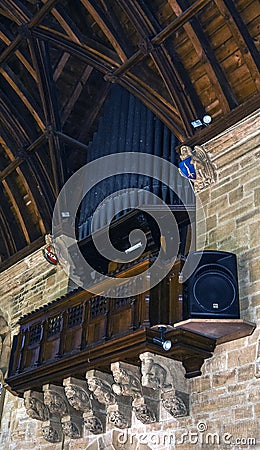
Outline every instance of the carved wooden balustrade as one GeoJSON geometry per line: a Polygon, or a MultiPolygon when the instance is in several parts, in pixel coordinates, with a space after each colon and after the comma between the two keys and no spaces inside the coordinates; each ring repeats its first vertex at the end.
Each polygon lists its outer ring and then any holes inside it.
{"type": "Polygon", "coordinates": [[[167,332],[167,338],[172,340],[172,349],[166,354],[162,347],[153,343],[153,338],[159,334],[153,326],[160,323],[173,324],[181,320],[182,306],[181,285],[178,280],[182,261],[176,261],[170,272],[161,283],[145,292],[132,297],[123,296],[124,285],[123,278],[142,273],[151,263],[151,255],[147,255],[138,263],[118,272],[115,276],[122,279],[122,283],[119,287],[121,298],[111,298],[102,294],[109,291],[107,282],[100,282],[100,295],[94,295],[85,290],[77,290],[27,315],[20,320],[20,332],[14,339],[7,383],[21,395],[25,390],[41,386],[52,381],[59,382],[66,376],[84,376],[85,371],[91,369],[110,370],[110,363],[121,360],[139,364],[139,354],[145,351],[152,351],[183,362],[188,377],[198,375],[204,359],[210,357],[215,346],[215,339],[182,329],[174,328],[167,332]]]}
{"type": "Polygon", "coordinates": [[[139,355],[144,352],[152,352],[174,360],[181,361],[186,371],[186,378],[190,378],[201,374],[201,367],[205,359],[212,356],[216,344],[241,337],[252,333],[255,325],[242,320],[194,319],[182,320],[182,284],[178,281],[182,265],[181,259],[177,259],[168,274],[159,284],[151,288],[147,282],[145,291],[133,296],[129,296],[129,290],[125,286],[126,280],[138,277],[153,264],[155,256],[149,251],[133,263],[122,265],[112,274],[120,282],[116,288],[113,284],[113,278],[95,280],[95,295],[89,291],[78,289],[48,304],[20,319],[20,333],[14,337],[7,382],[11,389],[21,395],[29,389],[40,389],[44,384],[52,382],[60,384],[65,377],[77,377],[84,378],[86,371],[95,369],[109,372],[111,364],[120,360],[140,367],[139,355]],[[154,342],[154,338],[159,337],[158,324],[167,324],[166,339],[171,341],[170,351],[165,351],[162,346],[154,342]]]}

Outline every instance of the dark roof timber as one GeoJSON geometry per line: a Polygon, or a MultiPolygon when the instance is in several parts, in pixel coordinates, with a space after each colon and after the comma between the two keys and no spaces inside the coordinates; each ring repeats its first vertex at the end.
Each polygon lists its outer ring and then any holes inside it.
{"type": "Polygon", "coordinates": [[[134,94],[163,121],[182,143],[201,144],[256,110],[260,103],[259,53],[257,48],[260,42],[257,28],[259,24],[259,4],[257,0],[155,0],[151,2],[144,0],[73,0],[44,0],[35,2],[23,0],[2,0],[0,10],[0,187],[1,193],[0,216],[0,254],[3,260],[11,261],[14,255],[24,255],[26,247],[31,250],[42,244],[42,235],[50,231],[52,210],[57,194],[68,177],[84,163],[89,141],[93,135],[99,115],[112,83],[117,83],[134,94]],[[191,121],[202,117],[205,113],[212,116],[212,125],[198,131],[192,128],[191,121]]]}

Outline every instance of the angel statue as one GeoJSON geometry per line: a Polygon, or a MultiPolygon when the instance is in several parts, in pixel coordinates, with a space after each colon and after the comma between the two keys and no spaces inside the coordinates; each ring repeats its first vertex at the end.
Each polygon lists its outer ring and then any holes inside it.
{"type": "Polygon", "coordinates": [[[215,167],[206,151],[199,145],[195,145],[193,151],[192,148],[186,145],[180,146],[180,157],[181,161],[179,164],[179,170],[181,175],[193,181],[195,189],[198,190],[208,186],[216,180],[216,176],[215,167]]]}

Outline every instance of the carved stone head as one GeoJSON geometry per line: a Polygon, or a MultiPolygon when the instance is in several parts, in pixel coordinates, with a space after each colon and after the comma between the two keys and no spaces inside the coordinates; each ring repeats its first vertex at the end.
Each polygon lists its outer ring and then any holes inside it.
{"type": "Polygon", "coordinates": [[[42,426],[42,432],[43,438],[49,442],[54,443],[60,442],[62,439],[62,435],[61,430],[59,427],[49,423],[44,423],[42,426]]]}
{"type": "Polygon", "coordinates": [[[114,396],[111,391],[111,387],[109,383],[104,381],[97,377],[93,376],[87,378],[88,385],[89,389],[93,392],[94,397],[101,403],[108,404],[116,402],[114,396]]]}
{"type": "Polygon", "coordinates": [[[95,434],[99,434],[103,432],[103,427],[101,422],[99,418],[95,416],[89,416],[91,417],[84,418],[84,420],[86,428],[90,433],[95,434]]]}
{"type": "Polygon", "coordinates": [[[50,412],[53,414],[62,416],[67,414],[67,406],[65,401],[61,395],[56,392],[52,390],[50,391],[45,391],[44,394],[44,401],[45,403],[48,407],[50,412]]]}
{"type": "Polygon", "coordinates": [[[88,409],[89,409],[90,405],[89,401],[89,397],[86,391],[80,387],[75,385],[68,385],[63,389],[65,389],[65,393],[68,401],[73,408],[80,411],[84,411],[88,409]]]}
{"type": "Polygon", "coordinates": [[[49,413],[48,409],[44,403],[43,400],[43,394],[41,393],[30,391],[26,391],[24,395],[24,403],[26,410],[27,413],[31,418],[42,421],[47,421],[49,418],[49,413]]]}

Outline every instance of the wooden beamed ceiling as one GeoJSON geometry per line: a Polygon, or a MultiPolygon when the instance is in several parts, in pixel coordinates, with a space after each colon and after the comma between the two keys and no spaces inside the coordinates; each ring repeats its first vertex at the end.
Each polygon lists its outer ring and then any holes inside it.
{"type": "Polygon", "coordinates": [[[2,0],[0,7],[0,235],[0,261],[3,267],[17,255],[21,255],[41,244],[43,235],[51,230],[52,209],[58,194],[65,181],[85,162],[88,143],[91,139],[112,83],[118,83],[137,97],[159,117],[182,142],[201,143],[252,112],[260,106],[259,49],[259,26],[260,6],[257,0],[58,0],[2,0]],[[212,116],[212,123],[205,129],[194,129],[190,123],[206,114],[212,116]]]}

